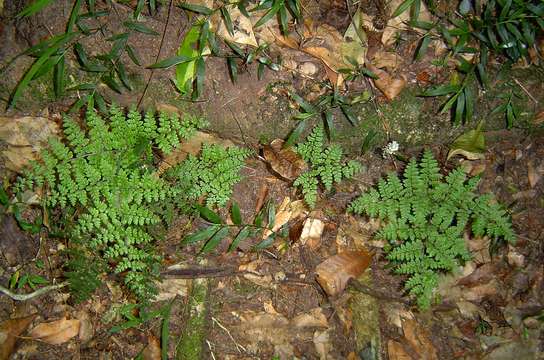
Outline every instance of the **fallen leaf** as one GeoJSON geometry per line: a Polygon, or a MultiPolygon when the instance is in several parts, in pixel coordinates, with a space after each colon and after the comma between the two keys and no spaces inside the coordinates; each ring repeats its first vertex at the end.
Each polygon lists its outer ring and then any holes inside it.
{"type": "Polygon", "coordinates": [[[287,223],[292,219],[295,219],[306,211],[306,207],[304,201],[302,200],[291,201],[289,197],[285,197],[278,209],[275,215],[275,221],[274,226],[270,229],[264,229],[262,239],[267,239],[272,233],[276,232],[287,223]]]}
{"type": "Polygon", "coordinates": [[[323,232],[324,228],[324,223],[320,219],[309,218],[305,220],[301,235],[300,236],[300,241],[302,245],[307,245],[311,249],[316,249],[321,243],[321,236],[323,232]]]}
{"type": "Polygon", "coordinates": [[[461,155],[470,160],[482,159],[486,158],[485,157],[484,153],[486,149],[485,142],[485,138],[483,133],[481,130],[481,122],[477,127],[477,128],[469,131],[459,136],[453,143],[450,147],[450,151],[448,153],[447,160],[456,155],[461,155]]]}
{"type": "Polygon", "coordinates": [[[170,300],[177,296],[185,297],[187,295],[191,280],[189,279],[166,278],[161,280],[160,282],[157,282],[158,294],[153,300],[154,302],[161,301],[170,300]]]}
{"type": "Polygon", "coordinates": [[[528,181],[531,188],[534,188],[536,185],[541,179],[544,172],[544,166],[541,166],[537,168],[536,169],[532,161],[528,161],[527,165],[528,173],[528,181]]]}
{"type": "Polygon", "coordinates": [[[305,327],[328,327],[328,322],[326,317],[323,312],[322,308],[314,308],[308,312],[299,315],[292,319],[291,322],[294,327],[302,328],[305,327]]]}
{"type": "Polygon", "coordinates": [[[411,356],[404,350],[404,348],[401,343],[398,342],[393,340],[389,340],[387,344],[388,354],[390,360],[413,360],[411,356]]]}
{"type": "Polygon", "coordinates": [[[217,15],[212,17],[212,22],[217,28],[217,34],[222,38],[227,41],[235,43],[239,45],[257,47],[258,45],[253,29],[251,19],[245,17],[235,5],[227,5],[226,9],[230,16],[233,26],[233,33],[231,36],[223,19],[218,12],[217,15]]]}
{"type": "Polygon", "coordinates": [[[335,296],[341,293],[345,288],[348,281],[352,278],[356,278],[362,274],[369,265],[372,258],[372,255],[366,251],[347,251],[328,258],[317,266],[316,269],[317,281],[329,296],[335,296]]]}
{"type": "Polygon", "coordinates": [[[291,147],[284,148],[284,140],[278,139],[274,139],[270,144],[263,147],[263,156],[273,171],[281,177],[289,181],[295,180],[303,172],[307,170],[307,164],[295,150],[291,147]]]}
{"type": "Polygon", "coordinates": [[[370,60],[373,65],[378,68],[387,68],[388,71],[395,71],[398,67],[404,63],[404,59],[396,53],[387,51],[380,49],[374,55],[370,60]]]}
{"type": "Polygon", "coordinates": [[[333,348],[330,336],[330,330],[325,330],[323,331],[315,331],[313,338],[314,345],[317,353],[318,353],[321,360],[325,360],[329,358],[329,354],[333,348]]]}
{"type": "Polygon", "coordinates": [[[378,78],[373,80],[375,85],[385,96],[388,100],[392,100],[399,95],[402,90],[406,85],[406,80],[404,77],[400,77],[394,78],[385,71],[376,67],[371,64],[366,64],[367,68],[375,74],[378,78]]]}
{"type": "Polygon", "coordinates": [[[80,327],[80,321],[77,319],[68,319],[64,318],[56,321],[39,324],[31,330],[29,334],[32,338],[43,341],[52,345],[57,345],[65,342],[78,335],[80,327]]]}
{"type": "Polygon", "coordinates": [[[28,327],[33,320],[37,316],[35,314],[24,317],[12,319],[4,320],[0,325],[0,359],[8,359],[12,353],[17,339],[28,327]]]}
{"type": "Polygon", "coordinates": [[[143,351],[142,354],[143,360],[160,360],[161,358],[161,348],[159,339],[152,335],[148,335],[147,339],[148,339],[147,345],[143,351]]]}
{"type": "MultiPolygon", "coordinates": [[[[389,18],[382,34],[381,40],[384,45],[393,45],[396,40],[396,34],[407,29],[410,22],[411,11],[407,10],[395,17],[391,17],[396,9],[405,1],[403,0],[392,0],[387,6],[390,11],[389,18]]],[[[418,18],[418,21],[432,22],[431,15],[426,6],[422,1],[420,4],[420,10],[418,18]]],[[[425,31],[414,27],[410,27],[410,30],[414,30],[422,33],[425,31]]]]}
{"type": "Polygon", "coordinates": [[[499,285],[497,281],[494,279],[489,282],[484,284],[465,289],[463,289],[462,295],[465,300],[478,303],[482,301],[483,298],[494,295],[498,293],[499,285]]]}
{"type": "Polygon", "coordinates": [[[93,337],[94,333],[94,331],[92,323],[89,315],[85,310],[81,310],[77,312],[75,316],[80,322],[79,332],[79,336],[78,336],[82,343],[86,343],[88,341],[93,337]]]}
{"type": "Polygon", "coordinates": [[[418,359],[429,360],[438,360],[437,352],[430,339],[430,334],[413,319],[403,319],[403,332],[405,337],[412,347],[418,354],[418,359]]]}
{"type": "Polygon", "coordinates": [[[0,141],[6,143],[7,147],[2,153],[5,163],[6,168],[19,173],[31,160],[35,160],[41,149],[47,144],[47,140],[58,133],[58,125],[53,121],[47,118],[41,117],[32,117],[28,116],[18,118],[0,117],[0,141]]]}
{"type": "Polygon", "coordinates": [[[465,286],[467,287],[471,287],[489,282],[494,276],[494,265],[491,263],[485,263],[479,267],[474,270],[471,274],[462,278],[457,281],[457,285],[465,286]]]}
{"type": "Polygon", "coordinates": [[[537,125],[537,126],[542,124],[543,122],[544,124],[544,110],[536,114],[535,115],[532,120],[533,125],[537,125]]]}

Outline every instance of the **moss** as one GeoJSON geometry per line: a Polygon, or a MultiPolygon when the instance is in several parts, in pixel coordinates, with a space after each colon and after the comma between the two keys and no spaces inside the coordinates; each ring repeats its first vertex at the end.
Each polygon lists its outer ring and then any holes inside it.
{"type": "Polygon", "coordinates": [[[188,318],[182,335],[177,345],[176,356],[176,360],[198,360],[202,358],[203,346],[207,321],[207,308],[206,301],[208,293],[208,281],[205,279],[196,279],[193,283],[187,308],[188,318]]]}

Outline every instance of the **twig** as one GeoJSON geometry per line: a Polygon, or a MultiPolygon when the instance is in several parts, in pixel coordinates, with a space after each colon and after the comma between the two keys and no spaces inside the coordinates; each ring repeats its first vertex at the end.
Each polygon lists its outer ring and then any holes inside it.
{"type": "Polygon", "coordinates": [[[216,323],[220,328],[224,330],[235,345],[239,353],[246,352],[248,352],[247,351],[244,346],[243,346],[236,341],[229,330],[224,326],[214,317],[212,317],[212,321],[216,323]]]}
{"type": "Polygon", "coordinates": [[[538,104],[539,102],[538,100],[534,98],[530,92],[515,78],[513,78],[514,82],[530,97],[535,104],[538,104]]]}
{"type": "Polygon", "coordinates": [[[375,289],[369,287],[354,279],[350,279],[348,283],[352,288],[360,292],[381,300],[396,302],[402,303],[406,305],[413,305],[412,301],[406,300],[402,298],[394,296],[389,295],[375,289]]]}
{"type": "MultiPolygon", "coordinates": [[[[160,43],[159,48],[155,61],[155,64],[159,60],[161,53],[166,34],[168,27],[171,14],[173,6],[174,0],[170,0],[170,2],[165,25],[162,35],[160,43]]],[[[139,108],[146,94],[148,88],[152,79],[154,73],[154,69],[151,69],[151,72],[147,81],[146,84],[137,104],[137,108],[139,108]]]]}
{"type": "Polygon", "coordinates": [[[19,294],[15,293],[1,285],[0,286],[0,292],[3,293],[12,299],[16,301],[25,301],[39,296],[53,290],[59,289],[68,285],[68,282],[64,282],[58,284],[46,286],[39,289],[31,293],[25,294],[19,294]]]}

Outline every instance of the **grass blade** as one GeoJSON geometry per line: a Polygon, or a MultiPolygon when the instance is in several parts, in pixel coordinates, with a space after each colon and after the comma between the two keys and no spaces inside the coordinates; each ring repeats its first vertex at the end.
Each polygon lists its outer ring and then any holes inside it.
{"type": "Polygon", "coordinates": [[[36,0],[31,4],[26,7],[19,13],[15,16],[18,18],[31,16],[36,13],[40,11],[47,6],[53,1],[51,0],[36,0]]]}
{"type": "Polygon", "coordinates": [[[65,80],[64,76],[65,68],[65,59],[63,54],[57,63],[56,63],[54,71],[54,88],[55,98],[59,98],[63,96],[65,88],[65,80]]]}

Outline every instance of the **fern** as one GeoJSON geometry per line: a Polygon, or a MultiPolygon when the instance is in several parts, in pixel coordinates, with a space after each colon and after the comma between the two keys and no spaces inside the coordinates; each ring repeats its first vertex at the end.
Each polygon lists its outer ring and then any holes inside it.
{"type": "Polygon", "coordinates": [[[332,185],[339,182],[343,179],[347,179],[351,178],[357,173],[361,171],[361,166],[357,161],[342,162],[343,152],[341,147],[334,145],[324,149],[325,132],[322,126],[318,126],[312,130],[305,141],[297,146],[296,150],[301,156],[310,166],[310,170],[302,174],[294,181],[293,185],[301,188],[305,201],[310,207],[314,207],[316,203],[319,184],[320,182],[327,191],[332,190],[332,185]]]}
{"type": "Polygon", "coordinates": [[[488,236],[494,239],[503,239],[511,243],[516,239],[507,213],[488,195],[478,196],[474,193],[479,179],[475,178],[468,179],[461,170],[455,169],[444,178],[441,173],[437,162],[430,151],[426,151],[419,163],[412,159],[406,168],[402,180],[395,174],[388,175],[387,179],[380,180],[376,189],[372,189],[359,197],[350,204],[348,211],[359,214],[381,219],[385,224],[378,233],[378,237],[387,240],[392,248],[386,257],[395,264],[397,273],[409,275],[404,287],[410,294],[416,296],[418,304],[422,309],[430,308],[434,291],[438,283],[438,274],[443,271],[452,271],[460,260],[468,260],[470,256],[462,236],[468,226],[476,236],[488,236]]]}
{"type": "Polygon", "coordinates": [[[241,180],[240,171],[244,164],[246,158],[252,154],[251,150],[235,147],[224,148],[214,144],[204,144],[201,151],[200,156],[189,155],[187,159],[170,170],[168,175],[175,180],[178,195],[177,200],[179,208],[184,208],[202,198],[206,198],[206,204],[211,207],[215,205],[223,207],[230,198],[232,194],[232,189],[234,185],[241,180]]]}
{"type": "MultiPolygon", "coordinates": [[[[153,165],[153,146],[168,154],[182,140],[191,136],[197,128],[204,126],[204,121],[188,117],[180,121],[176,115],[160,114],[157,122],[153,113],[149,112],[143,117],[134,108],[127,113],[115,106],[111,106],[108,122],[93,110],[88,110],[86,116],[87,129],[82,129],[77,122],[66,116],[63,121],[65,142],[55,139],[50,140],[48,149],[42,153],[41,161],[37,162],[18,181],[16,187],[18,191],[45,186],[45,205],[57,209],[62,213],[69,207],[78,209],[69,229],[71,240],[90,254],[95,254],[111,265],[113,271],[124,275],[124,283],[141,300],[149,299],[156,291],[151,280],[157,276],[160,257],[154,253],[152,243],[155,239],[149,230],[161,222],[157,209],[163,208],[162,203],[178,195],[178,189],[169,185],[165,180],[155,175],[153,165]]],[[[73,288],[81,287],[86,278],[72,266],[68,276],[73,288]]],[[[78,259],[74,264],[84,264],[78,259]]],[[[82,291],[84,296],[90,291],[82,291]]]]}

